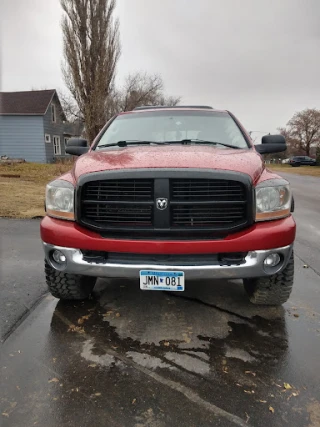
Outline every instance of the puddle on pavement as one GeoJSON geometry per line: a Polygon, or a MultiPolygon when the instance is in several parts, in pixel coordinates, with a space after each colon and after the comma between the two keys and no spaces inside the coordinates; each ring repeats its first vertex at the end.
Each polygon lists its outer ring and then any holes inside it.
{"type": "MultiPolygon", "coordinates": [[[[51,326],[53,333],[66,335],[67,329],[72,336],[72,325],[83,330],[84,334],[79,333],[73,345],[82,358],[88,362],[88,366],[99,367],[105,370],[126,370],[126,363],[114,356],[110,351],[148,370],[159,373],[166,378],[172,378],[180,382],[201,389],[205,396],[214,393],[216,405],[224,407],[226,391],[231,407],[242,404],[243,398],[249,405],[282,405],[284,411],[293,411],[295,400],[300,394],[301,381],[289,390],[283,389],[283,384],[287,379],[282,376],[288,366],[288,335],[284,308],[255,307],[249,304],[239,284],[235,282],[221,282],[213,291],[204,286],[197,286],[180,295],[161,292],[140,292],[135,284],[128,284],[100,281],[97,291],[98,300],[81,303],[71,303],[59,302],[54,313],[51,326]],[[239,400],[239,392],[243,396],[239,400]]],[[[306,408],[306,403],[303,398],[299,404],[306,408]]],[[[305,409],[299,415],[305,418],[305,409]]]]}

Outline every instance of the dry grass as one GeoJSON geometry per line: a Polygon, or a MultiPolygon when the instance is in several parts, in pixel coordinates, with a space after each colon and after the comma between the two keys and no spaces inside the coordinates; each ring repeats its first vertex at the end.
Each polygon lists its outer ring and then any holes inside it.
{"type": "Polygon", "coordinates": [[[291,173],[299,175],[312,176],[320,177],[320,166],[307,166],[293,167],[289,165],[285,164],[268,164],[267,167],[273,171],[278,172],[291,173]]]}
{"type": "Polygon", "coordinates": [[[22,163],[21,164],[5,165],[0,165],[0,214],[2,216],[13,218],[31,218],[45,215],[44,209],[45,187],[48,182],[52,180],[71,169],[71,164],[50,164],[22,163]],[[6,175],[2,178],[1,175],[6,175]]]}

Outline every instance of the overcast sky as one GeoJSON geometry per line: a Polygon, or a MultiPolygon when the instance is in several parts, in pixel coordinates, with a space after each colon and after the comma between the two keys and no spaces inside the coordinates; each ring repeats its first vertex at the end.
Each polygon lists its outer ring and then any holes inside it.
{"type": "MultiPolygon", "coordinates": [[[[320,0],[118,0],[117,13],[120,19],[122,54],[118,69],[118,78],[120,82],[127,73],[141,70],[161,74],[165,82],[166,92],[170,95],[181,95],[183,103],[208,104],[218,108],[231,110],[248,130],[275,131],[277,127],[285,125],[295,111],[307,108],[320,108],[320,0]]],[[[51,88],[64,89],[60,68],[62,57],[62,39],[60,25],[62,11],[58,0],[1,0],[0,14],[1,24],[1,91],[29,90],[33,88],[51,88]]]]}

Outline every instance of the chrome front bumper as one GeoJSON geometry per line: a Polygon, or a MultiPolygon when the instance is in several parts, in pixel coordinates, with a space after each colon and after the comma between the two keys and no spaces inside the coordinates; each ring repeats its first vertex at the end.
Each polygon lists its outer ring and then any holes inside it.
{"type": "Polygon", "coordinates": [[[244,263],[231,265],[221,265],[217,264],[211,265],[170,265],[143,263],[139,264],[121,263],[112,263],[108,262],[102,263],[89,262],[84,259],[82,252],[78,249],[56,246],[49,244],[43,242],[46,259],[51,266],[57,270],[69,273],[96,277],[119,278],[138,278],[140,270],[173,271],[184,271],[186,280],[203,279],[237,279],[269,276],[278,272],[285,268],[292,253],[293,245],[269,250],[264,250],[250,251],[245,258],[244,263]],[[276,267],[268,268],[264,267],[264,261],[267,256],[276,252],[281,256],[281,261],[276,267]],[[65,265],[61,266],[54,262],[52,258],[52,254],[54,250],[58,250],[62,252],[66,259],[65,265]]]}

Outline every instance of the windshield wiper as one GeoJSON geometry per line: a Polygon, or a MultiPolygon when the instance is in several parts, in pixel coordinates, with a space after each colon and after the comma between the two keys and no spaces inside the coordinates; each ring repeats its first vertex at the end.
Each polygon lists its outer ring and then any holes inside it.
{"type": "Polygon", "coordinates": [[[125,147],[129,145],[151,145],[149,144],[163,145],[163,143],[162,142],[143,140],[121,140],[115,143],[99,145],[95,148],[103,148],[110,147],[114,146],[125,147]]]}
{"type": "Polygon", "coordinates": [[[242,147],[236,146],[229,144],[224,143],[215,141],[210,141],[199,139],[194,138],[190,139],[185,139],[178,141],[166,141],[166,143],[177,143],[186,144],[194,142],[199,143],[206,144],[219,145],[224,146],[229,148],[238,149],[242,149],[242,147]]]}
{"type": "Polygon", "coordinates": [[[121,140],[115,143],[99,145],[96,147],[97,149],[110,147],[117,146],[121,147],[125,147],[129,145],[149,145],[153,144],[158,145],[183,144],[189,144],[193,142],[201,144],[219,145],[235,149],[241,149],[241,147],[223,143],[222,142],[202,140],[203,139],[183,139],[183,140],[174,141],[176,140],[159,142],[160,141],[137,140],[121,140]]]}

